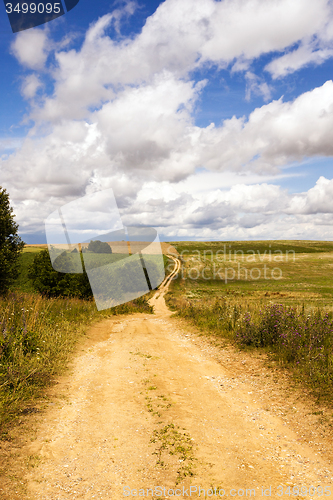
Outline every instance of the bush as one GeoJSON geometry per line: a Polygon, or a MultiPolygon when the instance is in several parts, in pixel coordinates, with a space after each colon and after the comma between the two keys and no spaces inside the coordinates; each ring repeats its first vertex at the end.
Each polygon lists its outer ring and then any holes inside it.
{"type": "MultiPolygon", "coordinates": [[[[66,297],[89,298],[93,296],[86,271],[82,272],[84,273],[76,274],[62,273],[54,270],[52,266],[48,250],[43,250],[36,255],[32,264],[29,268],[28,276],[32,283],[35,290],[48,297],[57,297],[61,296],[66,297]]],[[[68,260],[68,255],[66,255],[66,259],[68,260]]],[[[57,259],[61,259],[60,255],[57,259]]]]}
{"type": "Polygon", "coordinates": [[[107,242],[101,242],[100,240],[96,240],[94,241],[90,241],[89,245],[88,246],[88,251],[90,251],[96,253],[105,253],[109,254],[112,253],[112,250],[110,246],[107,242]]]}
{"type": "Polygon", "coordinates": [[[11,285],[18,278],[19,261],[19,257],[24,245],[20,238],[17,234],[18,226],[14,221],[13,209],[10,206],[8,193],[0,185],[0,294],[3,294],[7,293],[11,285]]]}

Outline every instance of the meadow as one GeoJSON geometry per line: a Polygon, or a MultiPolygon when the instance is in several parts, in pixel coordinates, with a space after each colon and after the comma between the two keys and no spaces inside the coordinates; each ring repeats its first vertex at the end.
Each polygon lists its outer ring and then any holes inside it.
{"type": "Polygon", "coordinates": [[[297,241],[266,241],[262,242],[172,242],[182,261],[182,270],[173,281],[167,300],[169,307],[201,329],[203,333],[226,339],[243,349],[263,349],[276,359],[281,366],[291,369],[293,373],[310,387],[318,398],[331,400],[333,385],[333,284],[332,280],[333,262],[333,242],[297,241]]]}

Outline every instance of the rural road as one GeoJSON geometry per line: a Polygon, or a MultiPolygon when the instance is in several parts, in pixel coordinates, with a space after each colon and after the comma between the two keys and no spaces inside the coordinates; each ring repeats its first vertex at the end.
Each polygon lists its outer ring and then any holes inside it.
{"type": "Polygon", "coordinates": [[[331,452],[318,435],[311,445],[304,442],[306,435],[317,430],[300,426],[300,415],[307,415],[301,403],[287,398],[291,395],[275,391],[275,386],[264,368],[254,376],[252,372],[263,365],[261,360],[255,359],[252,366],[249,355],[236,352],[231,346],[221,350],[210,344],[179,319],[173,317],[163,299],[170,280],[166,280],[162,287],[151,300],[156,314],[140,314],[103,320],[90,329],[88,341],[74,359],[70,374],[63,378],[56,387],[59,397],[43,414],[38,426],[37,439],[26,445],[25,454],[36,459],[36,466],[27,468],[28,498],[32,500],[103,499],[117,500],[136,497],[152,498],[150,490],[158,487],[153,498],[198,498],[201,486],[201,498],[224,496],[269,496],[273,498],[333,498],[331,452]],[[288,494],[288,486],[308,488],[305,496],[288,494]],[[318,486],[331,488],[331,497],[323,491],[318,486]],[[287,413],[286,407],[295,409],[287,413]]]}

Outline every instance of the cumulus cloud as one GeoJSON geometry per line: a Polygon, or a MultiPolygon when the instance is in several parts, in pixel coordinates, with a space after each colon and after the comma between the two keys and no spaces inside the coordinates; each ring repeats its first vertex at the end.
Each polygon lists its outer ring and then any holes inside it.
{"type": "Polygon", "coordinates": [[[191,174],[197,163],[191,150],[195,144],[195,129],[191,113],[201,89],[205,84],[205,80],[196,84],[175,79],[171,73],[164,72],[155,77],[151,84],[142,86],[136,89],[128,88],[119,95],[118,99],[106,104],[98,111],[93,114],[92,118],[96,123],[104,139],[106,153],[112,158],[120,170],[126,169],[135,172],[149,171],[152,176],[159,179],[184,177],[191,174]]]}
{"type": "Polygon", "coordinates": [[[244,0],[227,0],[227,1],[215,3],[215,11],[211,18],[211,35],[201,50],[201,60],[228,61],[240,57],[251,59],[258,57],[264,53],[282,50],[306,36],[310,36],[320,30],[327,18],[328,12],[328,4],[327,0],[321,0],[315,5],[309,1],[295,0],[296,1],[282,0],[274,2],[263,2],[259,0],[250,1],[244,0]]]}
{"type": "MultiPolygon", "coordinates": [[[[199,166],[211,171],[257,172],[276,173],[279,167],[304,157],[333,155],[331,132],[333,123],[333,82],[327,82],[321,87],[300,96],[292,102],[275,101],[256,109],[248,118],[225,120],[221,127],[210,126],[201,128],[193,124],[192,113],[203,82],[196,86],[191,82],[176,79],[172,74],[165,72],[156,77],[151,84],[133,88],[126,87],[115,100],[104,104],[101,109],[92,113],[89,122],[81,120],[64,120],[52,127],[51,132],[40,139],[28,138],[20,149],[1,165],[2,178],[13,186],[13,191],[18,197],[34,199],[44,203],[51,198],[59,203],[84,193],[92,181],[101,187],[113,187],[120,196],[122,206],[130,206],[136,194],[148,179],[157,182],[179,182],[194,175],[199,166]]],[[[230,206],[234,205],[240,195],[245,209],[252,209],[256,203],[258,213],[269,201],[274,204],[278,198],[281,205],[281,193],[276,194],[276,188],[264,185],[249,198],[249,190],[242,192],[239,187],[230,194],[230,206]]]]}
{"type": "Polygon", "coordinates": [[[20,63],[26,67],[32,69],[42,69],[48,57],[48,53],[51,48],[48,42],[48,32],[46,29],[42,29],[34,28],[36,29],[23,31],[15,35],[15,39],[11,46],[11,50],[20,63]]]}
{"type": "Polygon", "coordinates": [[[320,29],[315,30],[307,35],[298,39],[296,48],[292,46],[286,53],[274,59],[265,66],[266,71],[270,72],[273,79],[281,78],[311,64],[318,66],[333,56],[333,6],[332,2],[327,2],[325,6],[325,19],[323,19],[320,29]]]}
{"type": "Polygon", "coordinates": [[[315,186],[305,193],[293,196],[290,202],[289,213],[310,214],[319,214],[323,213],[328,214],[333,214],[333,179],[329,180],[322,176],[317,181],[315,186]]]}
{"type": "MultiPolygon", "coordinates": [[[[190,0],[165,0],[147,20],[141,32],[135,38],[115,41],[105,34],[111,24],[119,21],[124,13],[118,10],[99,19],[88,31],[80,50],[56,50],[57,69],[54,73],[55,91],[53,96],[47,98],[44,106],[33,117],[48,120],[57,120],[64,116],[75,119],[85,117],[92,106],[99,107],[101,103],[114,98],[116,89],[124,85],[138,85],[151,80],[158,72],[169,71],[179,78],[186,78],[195,69],[214,64],[222,68],[232,65],[234,71],[247,71],[252,60],[272,51],[282,51],[303,39],[308,39],[323,31],[331,14],[328,0],[319,0],[315,3],[310,0],[280,0],[272,2],[263,2],[259,0],[226,0],[219,2],[208,0],[197,2],[190,0]]],[[[41,38],[43,31],[33,31],[38,46],[36,54],[25,41],[23,35],[14,42],[14,52],[23,64],[31,65],[45,62],[47,52],[41,38]]],[[[265,82],[259,82],[254,88],[269,99],[269,89],[265,82]]],[[[135,8],[128,4],[128,15],[135,8]]],[[[271,70],[275,75],[277,71],[273,65],[271,70]]],[[[326,38],[331,35],[326,29],[326,38]]],[[[299,67],[295,61],[294,68],[299,67]]],[[[276,66],[283,64],[277,61],[276,66]]],[[[313,57],[319,58],[319,53],[313,57]]]]}
{"type": "Polygon", "coordinates": [[[199,148],[201,152],[200,158],[206,168],[216,170],[226,168],[239,170],[245,166],[253,171],[262,171],[275,172],[276,168],[294,161],[299,161],[306,157],[329,156],[333,155],[333,146],[331,138],[331,132],[333,124],[333,81],[327,81],[324,85],[301,95],[292,102],[283,102],[282,98],[254,110],[247,121],[243,118],[226,120],[220,128],[207,128],[202,131],[202,139],[199,148]]]}
{"type": "Polygon", "coordinates": [[[112,16],[114,27],[117,33],[120,34],[121,32],[121,24],[123,20],[123,18],[127,18],[133,15],[136,11],[138,7],[138,5],[136,1],[128,0],[122,8],[116,9],[112,12],[112,16]]]}
{"type": "Polygon", "coordinates": [[[32,99],[36,94],[37,90],[41,87],[42,87],[42,84],[39,78],[36,74],[31,74],[24,78],[24,80],[21,89],[22,95],[27,99],[32,99]]]}
{"type": "Polygon", "coordinates": [[[331,215],[333,208],[332,202],[326,205],[325,201],[332,197],[333,181],[321,177],[313,188],[304,193],[295,195],[276,185],[264,183],[251,185],[237,184],[228,189],[193,193],[186,186],[186,182],[182,182],[182,187],[168,183],[146,183],[129,206],[122,210],[123,222],[129,225],[134,224],[155,225],[160,232],[170,240],[185,237],[196,239],[225,239],[230,240],[245,239],[298,239],[299,237],[311,239],[333,239],[333,221],[331,215]]]}
{"type": "Polygon", "coordinates": [[[314,50],[313,44],[302,45],[297,49],[271,61],[265,68],[271,74],[274,79],[280,78],[292,73],[307,65],[311,64],[320,65],[327,59],[333,56],[333,49],[329,48],[314,50]]]}
{"type": "MultiPolygon", "coordinates": [[[[238,184],[229,189],[200,193],[191,193],[183,182],[182,189],[177,185],[166,182],[162,183],[147,182],[134,193],[132,191],[130,202],[122,206],[120,199],[125,193],[118,192],[117,200],[124,225],[155,226],[165,238],[172,240],[180,238],[207,239],[299,239],[299,237],[309,239],[333,239],[332,201],[333,181],[321,177],[313,188],[302,194],[293,195],[276,185],[264,183],[252,185],[238,184]]],[[[26,219],[25,213],[29,216],[29,224],[23,224],[21,230],[41,229],[40,222],[40,212],[46,217],[59,200],[55,197],[42,203],[35,200],[21,200],[14,204],[15,212],[18,218],[26,219]]]]}

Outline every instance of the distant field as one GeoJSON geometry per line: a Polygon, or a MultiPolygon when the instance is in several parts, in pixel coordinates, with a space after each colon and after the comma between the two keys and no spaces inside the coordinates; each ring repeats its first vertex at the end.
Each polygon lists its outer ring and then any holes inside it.
{"type": "MultiPolygon", "coordinates": [[[[155,248],[157,253],[161,252],[160,251],[160,247],[161,245],[163,255],[171,252],[175,254],[178,253],[176,249],[168,243],[162,242],[159,244],[154,244],[142,242],[139,242],[140,250],[146,246],[150,246],[150,253],[154,253],[155,248]]],[[[138,242],[130,242],[130,245],[128,246],[127,242],[120,242],[109,242],[110,247],[111,246],[113,253],[122,253],[126,252],[130,249],[134,254],[138,249],[138,242]]],[[[36,252],[48,248],[48,244],[37,244],[33,245],[25,245],[25,251],[31,251],[36,252]]],[[[66,245],[56,245],[57,248],[62,248],[66,249],[69,247],[66,245]]],[[[84,247],[87,247],[89,243],[84,243],[80,246],[84,247]]]]}
{"type": "MultiPolygon", "coordinates": [[[[42,244],[38,245],[26,245],[24,248],[19,260],[20,268],[18,278],[12,287],[12,290],[21,290],[19,291],[34,293],[31,282],[28,277],[28,268],[32,263],[36,254],[48,248],[47,245],[42,244]]],[[[120,249],[123,249],[123,244],[113,248],[113,255],[103,254],[85,254],[85,257],[89,259],[93,258],[94,256],[98,256],[98,266],[122,259],[128,257],[128,254],[122,254],[120,249]]],[[[165,255],[170,252],[175,255],[178,253],[176,249],[167,243],[161,243],[165,267],[166,267],[169,261],[165,255]]],[[[134,244],[133,247],[135,249],[134,244]]]]}
{"type": "Polygon", "coordinates": [[[179,242],[170,242],[170,245],[174,246],[178,251],[180,253],[185,250],[191,252],[198,250],[201,252],[211,250],[215,251],[224,249],[224,245],[226,245],[227,250],[242,250],[245,252],[249,250],[253,250],[263,252],[271,250],[279,250],[284,251],[289,250],[293,250],[297,253],[305,253],[328,252],[333,251],[333,242],[325,241],[299,240],[266,240],[264,241],[223,241],[201,242],[191,241],[179,242]]]}
{"type": "Polygon", "coordinates": [[[308,306],[324,306],[332,310],[333,286],[333,242],[311,241],[253,241],[249,242],[171,242],[182,258],[183,266],[182,272],[174,284],[172,290],[173,296],[183,297],[195,300],[212,300],[216,297],[225,296],[263,302],[272,301],[288,304],[300,304],[304,303],[308,306]]]}
{"type": "MultiPolygon", "coordinates": [[[[293,304],[300,304],[304,303],[308,306],[324,306],[333,310],[333,242],[311,241],[253,241],[249,242],[177,242],[163,243],[163,253],[179,254],[183,263],[182,271],[173,284],[171,292],[173,297],[182,297],[195,300],[203,299],[212,301],[216,297],[225,296],[263,302],[272,301],[293,304]]],[[[27,275],[27,268],[32,262],[35,255],[46,246],[25,246],[20,260],[21,274],[15,286],[25,291],[32,291],[27,275]]],[[[170,262],[170,269],[174,266],[170,262]]]]}

